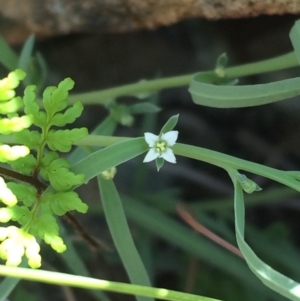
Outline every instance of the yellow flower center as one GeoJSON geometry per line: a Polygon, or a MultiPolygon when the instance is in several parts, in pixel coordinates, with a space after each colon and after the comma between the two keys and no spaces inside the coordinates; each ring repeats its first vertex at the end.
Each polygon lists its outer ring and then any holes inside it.
{"type": "Polygon", "coordinates": [[[165,151],[167,147],[167,145],[165,141],[160,141],[156,143],[155,147],[156,151],[160,153],[165,151]]]}

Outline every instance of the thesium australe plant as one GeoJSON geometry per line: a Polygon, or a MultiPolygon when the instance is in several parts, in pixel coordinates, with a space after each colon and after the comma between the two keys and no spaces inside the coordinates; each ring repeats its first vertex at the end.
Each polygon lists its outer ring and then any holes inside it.
{"type": "MultiPolygon", "coordinates": [[[[69,94],[75,83],[68,77],[55,86],[43,88],[46,70],[42,57],[38,54],[33,56],[34,38],[30,37],[25,44],[19,57],[3,40],[0,40],[0,61],[9,71],[8,75],[0,81],[0,132],[1,136],[0,155],[0,275],[5,277],[0,285],[0,301],[6,299],[18,284],[19,279],[90,289],[95,300],[110,300],[104,291],[134,295],[139,300],[149,300],[160,299],[177,301],[216,300],[211,298],[189,293],[154,287],[152,263],[146,260],[148,251],[146,238],[142,247],[135,244],[127,219],[139,225],[144,230],[154,234],[195,256],[210,262],[217,269],[243,281],[255,299],[256,291],[262,300],[282,300],[282,296],[291,300],[300,301],[298,253],[290,250],[289,258],[278,259],[278,252],[270,247],[271,257],[280,260],[279,270],[298,277],[295,281],[259,258],[245,240],[245,217],[244,194],[252,194],[253,199],[264,192],[264,187],[259,187],[252,178],[256,175],[273,180],[300,193],[300,171],[280,170],[196,146],[181,143],[181,133],[176,127],[179,115],[170,116],[160,131],[151,133],[152,128],[145,128],[141,137],[124,137],[112,136],[117,125],[132,126],[135,114],[156,113],[160,109],[150,101],[127,105],[118,103],[116,97],[129,95],[150,96],[163,89],[188,85],[193,104],[219,108],[238,108],[264,105],[300,95],[300,77],[269,83],[245,86],[237,84],[236,78],[298,66],[300,62],[300,21],[296,21],[289,35],[295,50],[287,54],[267,60],[235,67],[227,67],[226,55],[220,55],[214,70],[189,75],[151,80],[90,93],[69,94]],[[155,161],[158,179],[164,172],[164,163],[181,164],[182,157],[205,162],[223,169],[232,181],[234,193],[234,215],[235,233],[238,249],[206,231],[204,234],[240,257],[224,252],[219,247],[199,238],[196,234],[168,215],[168,211],[176,210],[177,200],[173,201],[169,207],[161,201],[157,206],[147,204],[147,196],[120,195],[114,182],[118,166],[137,157],[141,168],[149,167],[148,162],[155,161]],[[102,203],[95,210],[104,214],[114,246],[126,271],[130,283],[116,282],[92,277],[76,248],[76,244],[67,234],[58,217],[65,216],[99,256],[98,243],[86,229],[79,224],[70,211],[88,214],[88,206],[74,190],[87,183],[96,177],[102,203]],[[86,128],[72,125],[81,115],[84,107],[93,104],[104,105],[110,114],[89,134],[86,128]],[[44,263],[42,253],[49,246],[57,252],[71,273],[51,272],[44,263]],[[264,286],[259,286],[257,278],[266,286],[277,293],[267,294],[264,286]],[[248,272],[248,267],[256,277],[248,272]]],[[[162,266],[169,259],[159,259],[162,266]]],[[[179,206],[182,214],[190,214],[179,206]]],[[[168,200],[171,196],[166,193],[164,199],[168,200]]],[[[127,169],[128,177],[133,170],[127,169]]],[[[214,224],[207,218],[213,229],[214,224]]],[[[222,235],[229,237],[228,231],[222,235]]],[[[135,180],[141,181],[142,176],[135,180]]]]}

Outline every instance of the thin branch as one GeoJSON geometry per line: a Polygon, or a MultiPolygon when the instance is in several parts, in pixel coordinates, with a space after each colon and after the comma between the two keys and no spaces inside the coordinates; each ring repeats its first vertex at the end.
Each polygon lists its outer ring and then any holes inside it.
{"type": "Polygon", "coordinates": [[[234,254],[244,259],[243,255],[242,254],[239,250],[239,249],[229,243],[208,229],[206,228],[196,220],[196,219],[188,210],[183,204],[178,204],[177,207],[177,211],[181,218],[190,226],[197,232],[207,237],[208,238],[234,254]]]}

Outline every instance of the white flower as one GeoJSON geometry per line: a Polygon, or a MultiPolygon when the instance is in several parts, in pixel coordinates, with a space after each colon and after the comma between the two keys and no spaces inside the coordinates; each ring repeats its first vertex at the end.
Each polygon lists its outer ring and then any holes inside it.
{"type": "Polygon", "coordinates": [[[148,132],[144,134],[145,139],[150,148],[150,149],[144,159],[143,162],[149,162],[158,158],[162,158],[167,161],[171,163],[176,163],[176,159],[172,150],[170,147],[174,145],[178,137],[178,131],[170,131],[166,133],[159,136],[153,134],[148,132]]]}

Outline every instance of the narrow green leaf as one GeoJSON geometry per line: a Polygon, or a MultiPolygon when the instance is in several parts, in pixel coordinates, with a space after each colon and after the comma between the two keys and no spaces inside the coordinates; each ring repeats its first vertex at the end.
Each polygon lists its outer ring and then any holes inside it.
{"type": "Polygon", "coordinates": [[[34,37],[34,35],[30,35],[28,39],[25,42],[21,51],[18,63],[18,67],[23,70],[30,76],[29,71],[29,67],[31,62],[32,54],[33,49],[35,40],[34,37]]]}
{"type": "Polygon", "coordinates": [[[235,213],[235,217],[236,237],[238,245],[249,267],[252,271],[266,286],[287,298],[294,301],[300,301],[300,291],[299,293],[300,284],[278,272],[265,263],[259,259],[250,247],[244,240],[245,220],[245,214],[244,201],[243,190],[241,185],[234,176],[232,179],[234,184],[235,192],[234,201],[235,213]]]}
{"type": "MultiPolygon", "coordinates": [[[[113,180],[107,180],[100,176],[98,178],[98,185],[99,185],[102,203],[108,225],[115,245],[132,284],[151,286],[151,284],[143,263],[136,248],[127,223],[121,200],[114,184],[113,180]]],[[[150,299],[143,297],[137,297],[137,300],[142,301],[146,301],[150,299]]]]}
{"type": "Polygon", "coordinates": [[[179,114],[175,115],[170,118],[169,119],[162,128],[160,132],[160,134],[166,133],[173,130],[177,123],[178,122],[179,114]]]}
{"type": "MultiPolygon", "coordinates": [[[[111,115],[109,115],[93,130],[92,134],[97,135],[104,135],[111,136],[115,130],[117,123],[114,118],[113,119],[111,115]]],[[[86,149],[79,147],[77,147],[71,154],[68,158],[70,163],[72,164],[82,159],[82,158],[93,151],[89,151],[91,150],[86,148],[86,149]]],[[[93,148],[93,150],[99,150],[99,146],[98,148],[93,148]]]]}
{"type": "Polygon", "coordinates": [[[11,71],[15,70],[18,66],[18,56],[13,50],[5,41],[3,38],[3,37],[0,36],[0,54],[1,52],[0,60],[1,64],[3,64],[7,69],[11,71]]]}
{"type": "Polygon", "coordinates": [[[220,68],[223,69],[227,66],[228,61],[228,57],[226,53],[224,53],[220,55],[217,60],[216,65],[216,70],[220,68]]]}
{"type": "Polygon", "coordinates": [[[132,114],[141,114],[152,113],[156,113],[160,111],[161,109],[161,108],[151,103],[145,102],[147,103],[139,103],[129,106],[129,109],[132,114]]]}
{"type": "Polygon", "coordinates": [[[164,159],[162,158],[157,158],[156,161],[156,166],[158,172],[163,166],[164,164],[164,159]]]}
{"type": "Polygon", "coordinates": [[[133,138],[117,143],[95,152],[87,156],[78,162],[77,162],[71,167],[71,171],[77,174],[84,174],[86,182],[100,174],[104,171],[110,168],[121,164],[143,153],[148,150],[148,146],[143,138],[133,138]]]}
{"type": "Polygon", "coordinates": [[[114,118],[110,114],[93,130],[92,134],[97,135],[111,136],[115,130],[117,125],[117,123],[114,118]]]}
{"type": "Polygon", "coordinates": [[[290,38],[294,48],[296,57],[300,65],[300,21],[298,20],[297,20],[291,30],[289,34],[290,38]]]}
{"type": "Polygon", "coordinates": [[[257,106],[276,102],[285,99],[294,97],[300,94],[300,77],[264,84],[260,84],[245,86],[247,85],[235,86],[219,86],[204,82],[202,77],[204,73],[198,73],[194,75],[190,84],[189,91],[191,94],[193,102],[199,105],[221,108],[236,108],[257,106]]]}
{"type": "Polygon", "coordinates": [[[7,298],[16,287],[20,281],[20,279],[7,277],[8,278],[3,279],[0,285],[0,301],[5,301],[9,300],[7,298]]]}
{"type": "MultiPolygon", "coordinates": [[[[247,269],[244,262],[230,253],[224,251],[217,246],[213,244],[186,227],[181,223],[173,218],[163,213],[159,210],[143,203],[131,197],[124,197],[123,205],[128,219],[140,226],[142,228],[152,233],[187,252],[194,255],[204,261],[219,269],[234,278],[241,280],[255,291],[263,292],[265,291],[265,287],[259,283],[247,269]]],[[[277,300],[281,300],[281,298],[277,298],[277,300]]]]}
{"type": "Polygon", "coordinates": [[[238,181],[241,185],[243,189],[245,192],[250,194],[256,191],[258,191],[262,190],[255,182],[250,179],[249,179],[243,174],[239,174],[241,173],[236,172],[235,176],[238,181]]]}
{"type": "Polygon", "coordinates": [[[36,59],[38,67],[38,69],[36,72],[36,77],[34,80],[34,81],[37,85],[37,91],[39,95],[39,93],[41,89],[44,85],[46,81],[48,73],[48,69],[47,64],[45,60],[42,55],[38,52],[36,54],[36,59]]]}

